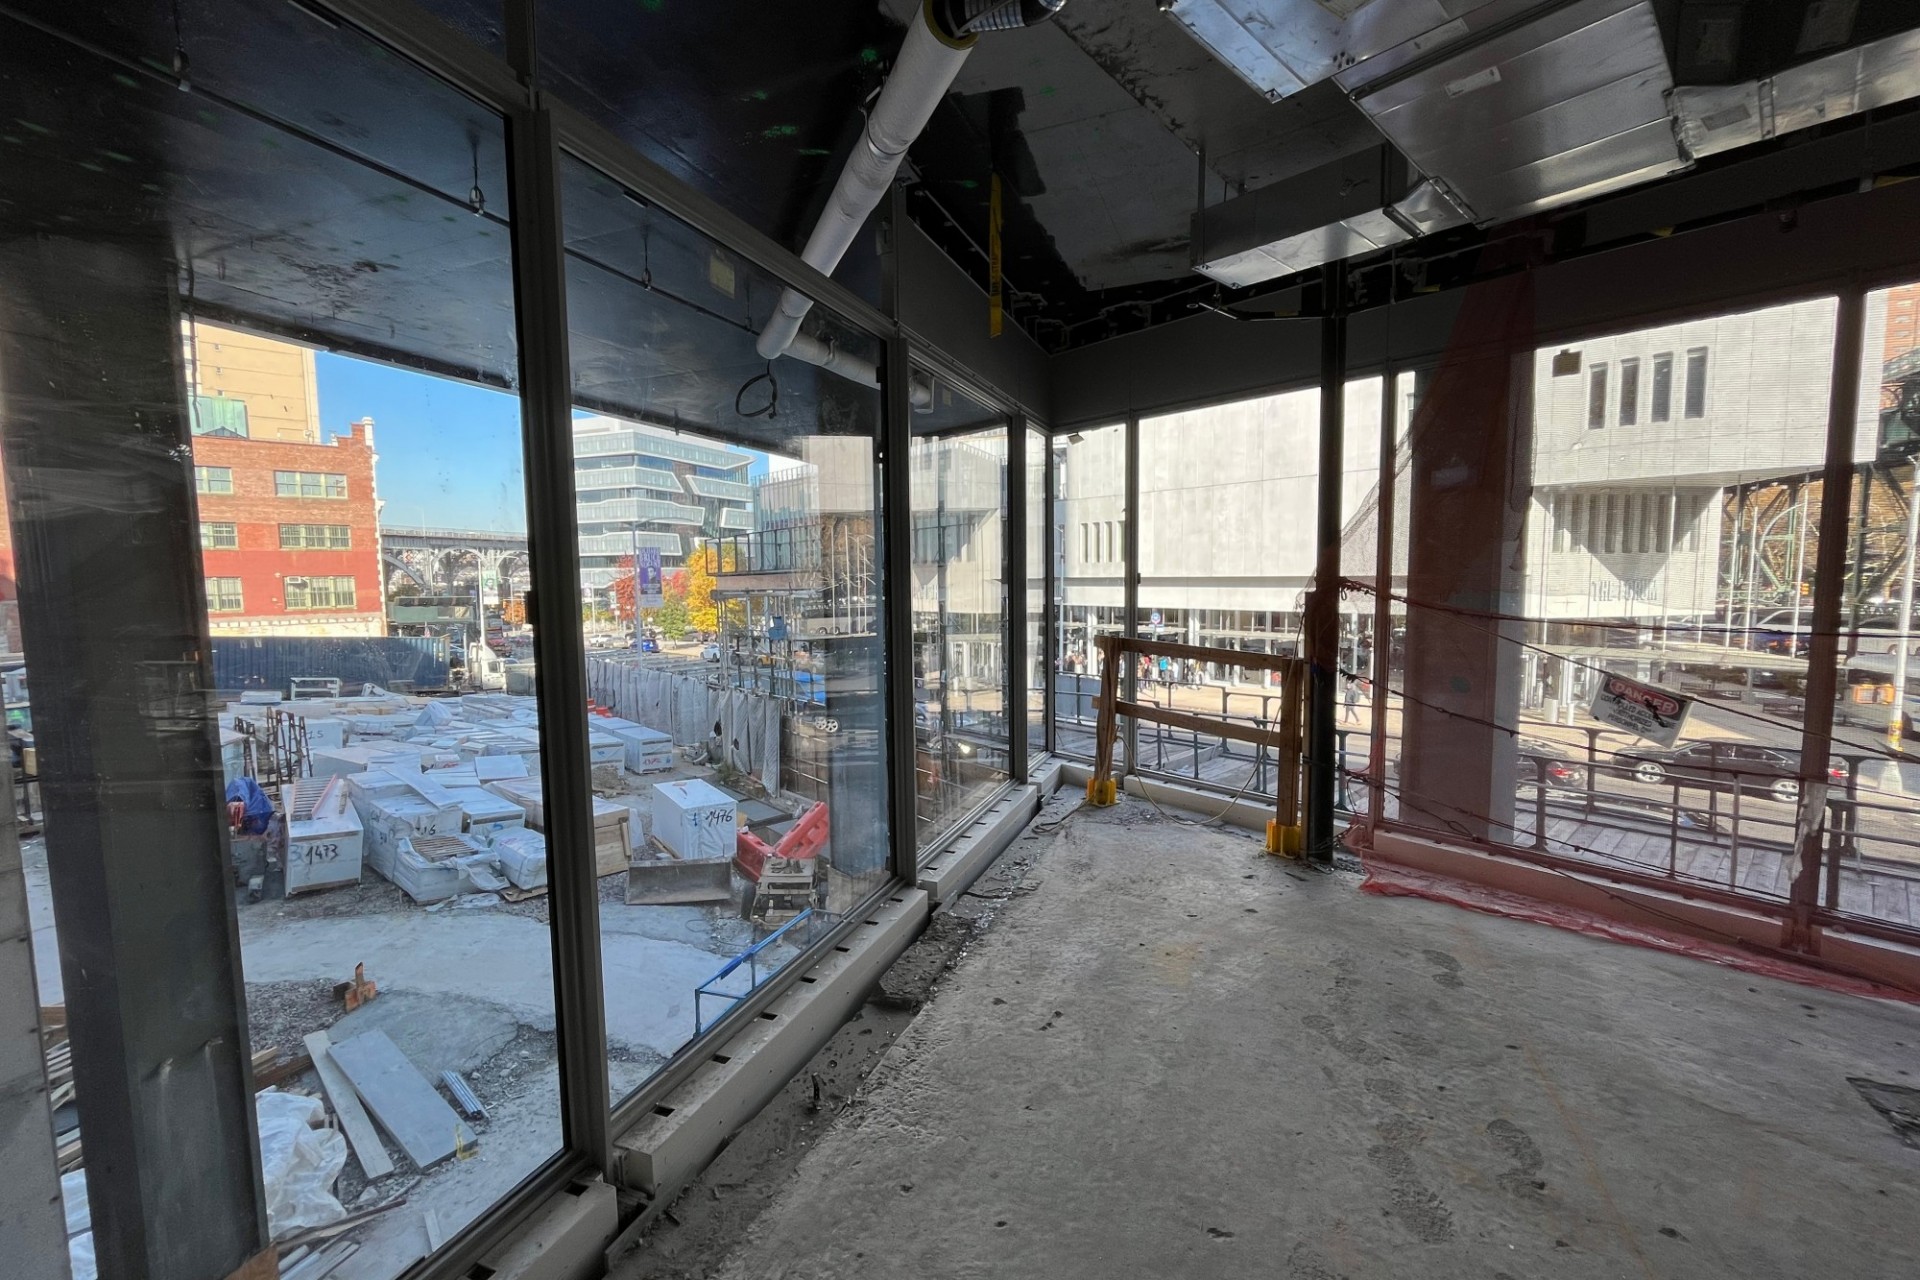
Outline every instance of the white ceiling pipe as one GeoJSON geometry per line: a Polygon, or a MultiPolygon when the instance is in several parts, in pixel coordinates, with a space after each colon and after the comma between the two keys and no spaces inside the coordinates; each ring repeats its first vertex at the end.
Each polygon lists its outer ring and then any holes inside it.
{"type": "MultiPolygon", "coordinates": [[[[878,365],[837,349],[832,344],[799,332],[783,354],[828,370],[858,384],[877,389],[880,385],[878,365]]],[[[931,377],[916,370],[910,374],[909,396],[912,407],[918,409],[931,408],[933,397],[931,377]]]]}
{"type": "MultiPolygon", "coordinates": [[[[803,260],[824,274],[831,274],[869,216],[885,194],[906,153],[944,97],[975,42],[976,36],[948,37],[936,29],[929,5],[923,5],[909,25],[901,52],[867,120],[862,138],[857,142],[802,253],[803,260]]],[[[788,352],[813,301],[788,287],[755,345],[760,357],[769,360],[788,352]]]]}

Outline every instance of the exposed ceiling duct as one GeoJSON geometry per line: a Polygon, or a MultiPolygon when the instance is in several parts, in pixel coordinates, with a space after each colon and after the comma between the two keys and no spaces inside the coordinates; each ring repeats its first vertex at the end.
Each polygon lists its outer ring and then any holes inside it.
{"type": "Polygon", "coordinates": [[[1513,8],[1500,0],[1159,0],[1159,8],[1256,90],[1276,101],[1385,52],[1415,41],[1428,51],[1468,32],[1465,16],[1484,8],[1513,8]]]}
{"type": "Polygon", "coordinates": [[[1579,0],[1547,9],[1531,20],[1452,45],[1436,56],[1405,58],[1405,69],[1375,79],[1375,64],[1365,64],[1336,77],[1388,138],[1423,172],[1440,176],[1479,224],[1501,221],[1651,180],[1688,167],[1674,137],[1666,100],[1673,82],[1660,29],[1650,0],[1579,0]]]}
{"type": "Polygon", "coordinates": [[[1729,85],[1683,86],[1673,91],[1672,108],[1681,144],[1690,156],[1699,158],[1920,96],[1920,29],[1895,35],[1821,57],[1758,80],[1729,85]]]}
{"type": "Polygon", "coordinates": [[[1367,253],[1466,222],[1466,216],[1436,183],[1421,179],[1392,147],[1381,145],[1194,213],[1192,220],[1192,253],[1195,270],[1229,287],[1241,287],[1303,271],[1321,264],[1367,253]]]}
{"type": "MultiPolygon", "coordinates": [[[[890,186],[909,148],[947,92],[981,32],[1015,29],[1048,19],[1065,5],[1065,0],[928,0],[910,21],[902,49],[801,255],[813,268],[830,275],[890,186]]],[[[770,361],[784,353],[870,386],[879,386],[876,366],[799,331],[813,301],[791,288],[785,290],[755,344],[759,356],[770,361]]]]}

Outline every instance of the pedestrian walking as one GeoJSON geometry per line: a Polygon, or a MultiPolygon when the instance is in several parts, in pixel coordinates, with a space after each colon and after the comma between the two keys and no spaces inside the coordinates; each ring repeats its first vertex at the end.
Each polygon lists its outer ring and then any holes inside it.
{"type": "Polygon", "coordinates": [[[1350,675],[1346,677],[1343,695],[1344,708],[1342,722],[1359,722],[1358,707],[1360,691],[1358,677],[1350,675]]]}

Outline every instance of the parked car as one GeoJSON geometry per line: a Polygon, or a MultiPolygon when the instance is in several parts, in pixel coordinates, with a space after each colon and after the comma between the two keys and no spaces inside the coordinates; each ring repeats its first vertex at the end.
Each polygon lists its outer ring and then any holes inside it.
{"type": "Polygon", "coordinates": [[[1529,786],[1537,781],[1544,763],[1547,786],[1574,789],[1584,788],[1587,783],[1587,770],[1584,762],[1577,760],[1562,745],[1542,740],[1522,738],[1518,741],[1515,774],[1516,783],[1529,786]]]}
{"type": "MultiPolygon", "coordinates": [[[[1744,794],[1768,796],[1784,804],[1799,799],[1798,754],[1794,751],[1747,743],[1700,741],[1673,748],[1634,746],[1615,751],[1613,761],[1621,770],[1642,783],[1657,784],[1671,780],[1697,786],[1731,788],[1737,785],[1744,794]]],[[[1829,782],[1843,785],[1849,774],[1844,762],[1836,758],[1829,761],[1829,782]]]]}
{"type": "Polygon", "coordinates": [[[721,658],[721,647],[716,643],[707,643],[700,650],[700,660],[707,662],[719,662],[721,658]]]}

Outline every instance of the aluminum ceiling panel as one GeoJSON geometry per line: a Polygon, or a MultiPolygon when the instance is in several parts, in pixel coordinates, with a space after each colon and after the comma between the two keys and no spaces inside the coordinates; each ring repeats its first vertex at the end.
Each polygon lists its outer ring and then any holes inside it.
{"type": "Polygon", "coordinates": [[[1467,30],[1455,20],[1492,0],[1171,0],[1161,5],[1168,16],[1260,93],[1276,101],[1376,55],[1432,34],[1446,40],[1467,30]]]}
{"type": "Polygon", "coordinates": [[[1672,81],[1657,21],[1649,0],[1579,0],[1360,95],[1356,102],[1421,171],[1441,177],[1480,223],[1496,221],[1657,177],[1686,167],[1669,122],[1666,100],[1672,81]]]}

